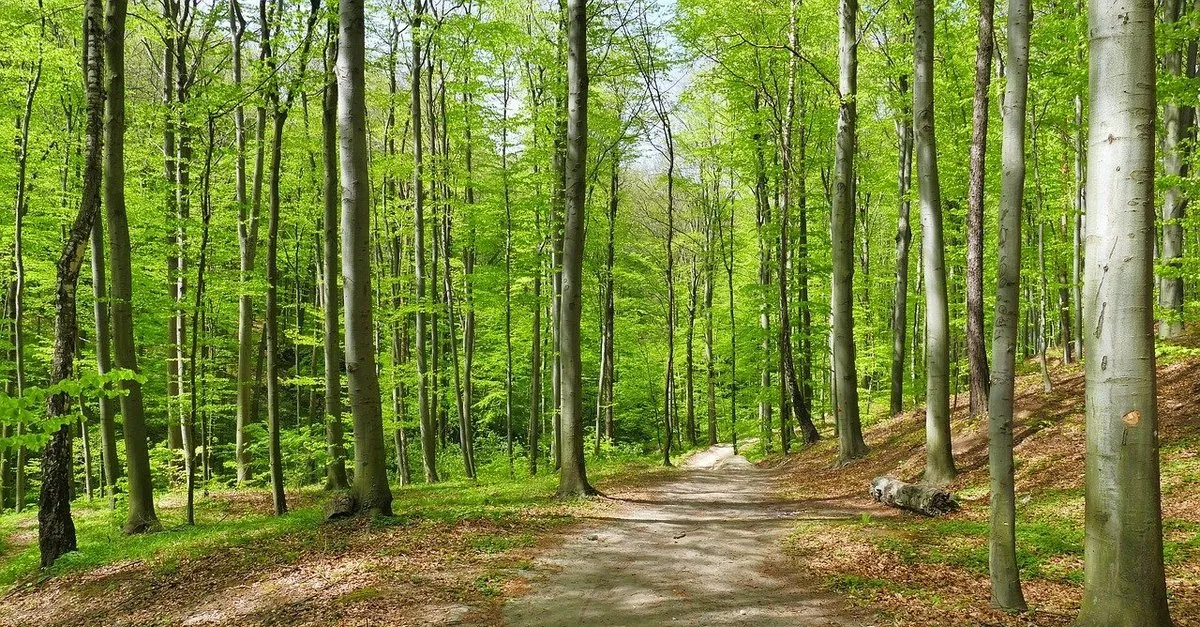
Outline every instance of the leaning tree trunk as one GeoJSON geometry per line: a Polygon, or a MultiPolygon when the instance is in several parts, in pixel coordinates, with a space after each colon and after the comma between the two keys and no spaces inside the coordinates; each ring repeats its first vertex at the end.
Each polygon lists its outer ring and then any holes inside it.
{"type": "Polygon", "coordinates": [[[345,454],[341,413],[341,369],[342,357],[339,328],[339,302],[341,296],[337,281],[340,263],[339,254],[338,176],[336,148],[337,142],[337,81],[332,67],[335,62],[336,45],[329,45],[325,55],[326,81],[322,102],[323,176],[323,223],[324,329],[323,353],[324,361],[324,404],[327,446],[329,461],[326,466],[326,489],[333,490],[345,489],[348,485],[345,464],[345,454]]]}
{"type": "Polygon", "coordinates": [[[938,175],[934,121],[933,82],[933,0],[914,0],[915,21],[914,52],[915,56],[914,89],[915,136],[922,233],[922,253],[926,308],[926,466],[924,480],[934,484],[949,482],[956,474],[951,451],[949,390],[949,327],[940,186],[938,175]]]}
{"type": "MultiPolygon", "coordinates": [[[[104,36],[102,22],[102,6],[100,0],[87,0],[84,25],[86,86],[86,140],[82,196],[79,210],[62,249],[57,265],[54,338],[50,379],[52,387],[72,378],[78,333],[76,314],[78,277],[94,220],[100,208],[104,97],[103,90],[104,36]]],[[[70,427],[74,417],[70,415],[68,391],[57,391],[48,398],[48,422],[57,425],[44,449],[42,457],[42,484],[39,497],[38,538],[41,565],[48,568],[63,554],[76,550],[76,534],[70,507],[71,465],[72,459],[70,427]]]]}
{"type": "Polygon", "coordinates": [[[984,336],[983,256],[984,222],[984,201],[990,85],[994,37],[993,26],[994,0],[981,0],[978,28],[978,38],[975,71],[972,136],[971,140],[967,222],[966,315],[966,333],[970,386],[969,413],[973,416],[985,410],[988,405],[988,366],[984,336]]]}
{"type": "Polygon", "coordinates": [[[1013,431],[1015,357],[1020,301],[1022,208],[1025,178],[1025,134],[1031,9],[1029,0],[1010,0],[1008,12],[1008,67],[1004,101],[1001,186],[999,217],[996,310],[993,337],[993,365],[988,402],[989,468],[991,495],[991,514],[989,530],[989,564],[993,605],[1008,610],[1024,610],[1026,606],[1021,589],[1016,554],[1013,431]]]}
{"type": "Polygon", "coordinates": [[[853,282],[854,264],[853,253],[855,210],[854,205],[856,125],[857,63],[858,30],[856,26],[857,0],[842,0],[839,4],[839,81],[840,103],[836,138],[835,177],[831,208],[833,261],[832,300],[833,322],[833,369],[836,394],[835,407],[839,441],[839,463],[845,463],[866,454],[867,448],[863,439],[859,411],[853,320],[853,282]]]}
{"type": "Polygon", "coordinates": [[[338,64],[339,93],[338,112],[341,172],[343,194],[342,233],[344,295],[346,318],[346,361],[354,428],[355,458],[353,493],[358,511],[372,515],[390,515],[392,498],[386,472],[381,401],[374,347],[370,255],[370,212],[364,66],[365,62],[365,25],[363,0],[343,0],[339,5],[340,30],[338,64]]]}
{"type": "Polygon", "coordinates": [[[1078,619],[1080,625],[1170,625],[1163,561],[1153,321],[1152,282],[1155,129],[1155,7],[1152,1],[1119,2],[1100,0],[1088,4],[1090,43],[1089,167],[1086,178],[1090,217],[1087,221],[1084,314],[1089,332],[1085,334],[1086,475],[1084,594],[1078,619]]]}
{"type": "MultiPolygon", "coordinates": [[[[132,272],[130,239],[124,192],[125,70],[124,60],[126,0],[109,0],[107,8],[104,44],[107,75],[107,110],[105,123],[104,206],[106,212],[110,258],[111,302],[115,367],[138,373],[132,310],[132,272]]],[[[123,432],[128,470],[128,510],[123,532],[129,534],[158,530],[160,525],[154,510],[152,485],[141,384],[131,377],[122,382],[124,392],[120,400],[123,432]]]]}
{"type": "Polygon", "coordinates": [[[560,307],[559,347],[562,374],[561,459],[558,494],[562,496],[587,495],[596,493],[588,481],[585,467],[583,442],[582,369],[580,350],[580,326],[585,213],[585,193],[587,158],[588,86],[586,17],[587,0],[568,0],[567,8],[568,42],[568,103],[566,157],[566,198],[562,263],[562,301],[560,307]]]}

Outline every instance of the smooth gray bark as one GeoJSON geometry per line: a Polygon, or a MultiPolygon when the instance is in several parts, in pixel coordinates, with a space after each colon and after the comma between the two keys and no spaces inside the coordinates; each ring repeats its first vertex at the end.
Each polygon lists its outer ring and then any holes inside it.
{"type": "Polygon", "coordinates": [[[589,484],[584,463],[581,348],[580,341],[580,321],[582,302],[582,269],[584,242],[586,171],[587,167],[588,121],[587,0],[567,0],[568,50],[567,76],[568,86],[568,103],[566,157],[566,194],[562,264],[562,301],[560,306],[559,349],[562,375],[561,458],[558,494],[562,496],[595,495],[595,489],[589,484]]]}
{"type": "Polygon", "coordinates": [[[413,133],[413,146],[414,274],[416,307],[415,320],[415,343],[418,385],[417,392],[419,424],[424,474],[426,482],[433,483],[438,481],[436,462],[437,429],[434,420],[434,409],[430,407],[427,338],[427,312],[426,289],[424,205],[425,193],[423,178],[423,140],[421,94],[421,72],[423,62],[421,41],[424,36],[421,26],[423,9],[421,0],[414,0],[411,33],[413,33],[411,83],[411,122],[413,133]]]}
{"type": "MultiPolygon", "coordinates": [[[[132,272],[129,228],[125,200],[124,134],[125,130],[125,34],[126,0],[109,0],[106,10],[105,37],[106,90],[107,102],[105,129],[104,207],[106,214],[110,257],[111,301],[114,359],[116,367],[138,373],[132,310],[132,272]]],[[[159,530],[160,525],[154,510],[153,493],[141,385],[136,379],[127,379],[122,383],[125,393],[120,400],[123,433],[126,449],[128,488],[129,492],[127,517],[122,531],[127,534],[159,530]]]]}
{"type": "Polygon", "coordinates": [[[834,404],[839,440],[839,463],[846,463],[867,453],[867,448],[863,439],[859,413],[853,313],[854,235],[855,210],[854,203],[855,167],[854,163],[857,119],[857,62],[858,32],[856,24],[858,0],[842,0],[839,4],[839,81],[840,103],[835,144],[835,173],[832,196],[831,220],[833,269],[832,290],[832,340],[835,399],[834,404]]]}
{"type": "MultiPolygon", "coordinates": [[[[1188,171],[1188,152],[1185,147],[1185,141],[1190,138],[1193,113],[1192,108],[1184,104],[1169,102],[1162,106],[1162,154],[1164,173],[1170,184],[1163,193],[1162,218],[1162,243],[1159,253],[1160,266],[1165,271],[1159,282],[1159,303],[1162,313],[1158,328],[1158,336],[1165,339],[1176,338],[1183,330],[1184,285],[1183,280],[1183,220],[1188,197],[1176,179],[1186,176],[1188,171]]],[[[1163,71],[1178,80],[1184,70],[1184,53],[1177,44],[1163,56],[1163,71]]],[[[1182,0],[1166,0],[1163,4],[1163,23],[1173,25],[1179,22],[1184,15],[1182,0]]]]}
{"type": "MultiPolygon", "coordinates": [[[[238,330],[235,453],[239,486],[251,478],[251,459],[247,450],[248,442],[247,427],[256,417],[252,409],[252,385],[256,379],[253,373],[252,357],[255,343],[253,339],[253,298],[246,290],[253,272],[258,243],[259,207],[262,154],[262,137],[265,115],[260,109],[258,129],[259,135],[253,204],[248,203],[246,185],[246,137],[244,108],[239,99],[233,111],[235,130],[235,201],[238,205],[239,217],[238,227],[239,263],[238,330]]],[[[234,85],[240,91],[242,87],[242,41],[246,27],[239,0],[230,0],[231,62],[234,85]]]]}
{"type": "MultiPolygon", "coordinates": [[[[336,146],[337,142],[337,82],[334,72],[336,45],[335,40],[327,43],[325,85],[322,102],[323,180],[322,198],[323,202],[323,245],[322,272],[324,279],[323,317],[324,403],[326,438],[329,461],[326,465],[326,489],[334,490],[345,489],[348,485],[345,464],[345,452],[342,420],[341,379],[342,352],[340,343],[339,316],[339,301],[341,297],[337,279],[340,274],[339,198],[339,188],[336,146]]],[[[330,31],[335,28],[331,22],[330,31]]]]}
{"type": "Polygon", "coordinates": [[[993,606],[1009,610],[1024,610],[1026,606],[1021,589],[1016,553],[1013,430],[1015,359],[1020,304],[1019,294],[1021,267],[1021,233],[1025,175],[1025,132],[1031,10],[1030,0],[1009,0],[1007,70],[1004,100],[1001,185],[999,213],[996,307],[993,332],[993,352],[990,391],[988,398],[989,474],[990,480],[989,568],[993,606]]]}
{"type": "Polygon", "coordinates": [[[933,0],[914,0],[914,47],[915,64],[913,93],[914,97],[915,135],[919,199],[922,228],[922,255],[925,286],[926,343],[926,464],[924,480],[936,484],[950,481],[956,475],[951,448],[949,390],[949,325],[940,186],[938,174],[934,120],[933,77],[933,0]]]}
{"type": "Polygon", "coordinates": [[[1088,5],[1090,90],[1087,189],[1090,217],[1087,222],[1084,280],[1085,354],[1086,449],[1084,591],[1078,625],[1170,625],[1163,562],[1153,320],[1153,256],[1155,148],[1155,6],[1151,0],[1124,2],[1097,0],[1088,5]]]}
{"type": "MultiPolygon", "coordinates": [[[[896,124],[899,138],[898,187],[899,206],[896,237],[896,276],[893,294],[890,396],[890,414],[895,415],[903,411],[903,381],[905,365],[909,271],[909,263],[912,235],[910,220],[911,201],[910,197],[913,149],[913,126],[911,108],[905,103],[896,124]]],[[[908,76],[903,74],[898,79],[897,83],[900,100],[904,102],[908,97],[908,76]]]]}
{"type": "Polygon", "coordinates": [[[365,79],[365,24],[363,0],[342,0],[338,6],[340,24],[338,66],[339,95],[338,112],[341,177],[343,193],[342,215],[343,289],[346,315],[345,332],[347,376],[354,427],[355,453],[353,493],[358,511],[371,515],[390,515],[392,498],[386,472],[382,412],[374,345],[370,255],[370,214],[365,79]]]}

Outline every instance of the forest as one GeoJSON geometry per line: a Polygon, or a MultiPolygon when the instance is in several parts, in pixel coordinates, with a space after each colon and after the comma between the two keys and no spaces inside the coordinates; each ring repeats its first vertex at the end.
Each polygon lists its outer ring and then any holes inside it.
{"type": "Polygon", "coordinates": [[[1200,625],[1200,325],[1200,225],[1193,211],[1200,10],[1180,0],[863,0],[0,0],[0,137],[0,354],[0,624],[289,624],[1200,625]]]}

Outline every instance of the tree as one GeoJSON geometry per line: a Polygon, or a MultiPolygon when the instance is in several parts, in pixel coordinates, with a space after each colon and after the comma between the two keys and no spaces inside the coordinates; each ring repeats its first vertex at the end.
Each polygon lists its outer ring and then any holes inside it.
{"type": "Polygon", "coordinates": [[[434,421],[436,409],[430,407],[429,392],[429,376],[427,362],[427,306],[425,291],[426,272],[425,263],[425,237],[424,214],[425,190],[423,180],[423,144],[421,98],[421,69],[424,62],[421,52],[421,40],[425,34],[421,30],[422,0],[414,0],[412,15],[411,124],[413,131],[413,154],[414,274],[416,307],[415,322],[418,414],[425,479],[431,483],[438,481],[436,462],[436,447],[437,429],[434,421]]]}
{"type": "Polygon", "coordinates": [[[831,207],[833,272],[832,288],[833,326],[833,375],[835,394],[835,412],[838,428],[840,463],[846,463],[867,453],[867,448],[863,439],[859,413],[853,313],[854,233],[855,210],[854,203],[856,126],[857,122],[857,65],[858,33],[856,25],[858,0],[840,0],[839,5],[839,113],[837,122],[835,176],[831,207]]]}
{"type": "Polygon", "coordinates": [[[1026,606],[1021,589],[1017,562],[1013,443],[1014,379],[1016,342],[1020,305],[1019,290],[1021,267],[1021,234],[1025,171],[1025,138],[1031,8],[1029,0],[1010,0],[1008,12],[1008,46],[1003,125],[1001,192],[999,212],[997,288],[990,395],[988,399],[989,470],[991,494],[991,514],[989,532],[989,561],[993,605],[1010,610],[1024,610],[1026,606]]]}
{"type": "Polygon", "coordinates": [[[915,65],[913,90],[915,123],[915,139],[922,234],[922,252],[926,310],[926,449],[927,459],[924,480],[935,484],[950,481],[956,473],[951,452],[949,390],[949,322],[946,286],[945,253],[942,234],[942,212],[934,124],[933,80],[933,0],[914,0],[914,47],[915,65]]]}
{"type": "Polygon", "coordinates": [[[562,423],[561,460],[558,494],[562,496],[584,496],[597,493],[588,481],[584,461],[583,433],[582,374],[580,328],[584,232],[588,129],[587,0],[567,0],[568,58],[567,70],[568,102],[566,154],[566,208],[563,242],[561,325],[559,331],[559,349],[562,361],[562,423]]]}
{"type": "Polygon", "coordinates": [[[337,281],[339,270],[339,238],[337,146],[337,124],[338,84],[334,72],[337,45],[335,25],[330,21],[325,55],[326,73],[322,103],[323,181],[323,242],[322,273],[325,279],[323,304],[324,338],[323,344],[325,421],[329,461],[326,466],[326,488],[333,490],[345,489],[348,485],[345,467],[345,455],[341,414],[341,372],[342,354],[340,342],[338,301],[341,297],[337,281]]]}
{"type": "MultiPolygon", "coordinates": [[[[1183,220],[1187,199],[1177,179],[1188,175],[1188,154],[1186,141],[1192,134],[1194,109],[1186,104],[1180,104],[1169,100],[1162,107],[1164,174],[1170,185],[1163,195],[1162,220],[1162,243],[1160,258],[1162,268],[1158,303],[1165,313],[1158,326],[1160,338],[1169,339],[1177,337],[1183,330],[1184,281],[1182,276],[1183,220]]],[[[1163,68],[1166,74],[1178,78],[1195,56],[1194,43],[1187,59],[1181,45],[1173,41],[1172,45],[1163,58],[1163,68]]],[[[1163,2],[1164,24],[1176,24],[1187,15],[1185,4],[1179,0],[1163,2]]]]}
{"type": "MultiPolygon", "coordinates": [[[[55,299],[54,343],[50,380],[51,386],[63,384],[73,376],[78,330],[76,311],[78,278],[94,220],[100,208],[102,165],[104,32],[101,0],[89,0],[85,6],[84,37],[85,42],[84,63],[86,70],[86,139],[83,192],[80,207],[58,260],[55,299]]],[[[64,554],[77,549],[76,531],[71,514],[71,461],[69,395],[68,390],[51,390],[48,405],[48,419],[54,428],[42,454],[42,483],[39,499],[38,522],[38,541],[41,566],[48,567],[64,554]]]]}
{"type": "Polygon", "coordinates": [[[1154,2],[1143,0],[1134,3],[1092,2],[1088,7],[1090,85],[1087,189],[1088,207],[1084,278],[1084,314],[1086,318],[1085,353],[1086,450],[1084,592],[1078,623],[1085,625],[1170,625],[1163,562],[1152,296],[1152,264],[1155,155],[1155,109],[1154,2]]]}
{"type": "Polygon", "coordinates": [[[353,493],[358,511],[372,515],[390,515],[392,498],[386,472],[380,391],[374,351],[370,256],[370,211],[364,65],[365,61],[365,26],[363,0],[342,0],[339,5],[340,26],[338,64],[339,95],[338,106],[339,150],[343,193],[342,214],[343,281],[344,285],[347,376],[354,424],[355,462],[353,493]]]}
{"type": "Polygon", "coordinates": [[[973,416],[988,406],[988,366],[984,336],[983,269],[984,209],[984,197],[989,109],[989,93],[994,37],[993,26],[994,0],[981,0],[978,30],[971,139],[967,222],[967,266],[966,287],[967,309],[966,336],[970,384],[970,412],[973,416]]]}
{"type": "Polygon", "coordinates": [[[133,289],[129,227],[125,197],[124,137],[125,133],[125,24],[127,0],[109,0],[106,11],[104,42],[104,58],[107,77],[107,105],[104,126],[104,207],[108,221],[114,360],[117,367],[135,375],[122,381],[124,392],[120,402],[128,472],[128,512],[123,531],[128,534],[155,531],[161,528],[154,510],[153,493],[141,384],[138,378],[137,353],[134,342],[134,321],[132,309],[133,289]]]}

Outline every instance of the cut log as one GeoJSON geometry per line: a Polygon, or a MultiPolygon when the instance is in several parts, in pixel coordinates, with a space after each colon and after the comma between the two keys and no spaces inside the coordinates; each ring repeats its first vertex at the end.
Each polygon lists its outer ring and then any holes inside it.
{"type": "Polygon", "coordinates": [[[937,516],[958,510],[959,506],[950,492],[944,489],[925,485],[907,483],[891,477],[878,477],[872,480],[870,490],[872,497],[878,502],[928,516],[937,516]]]}

